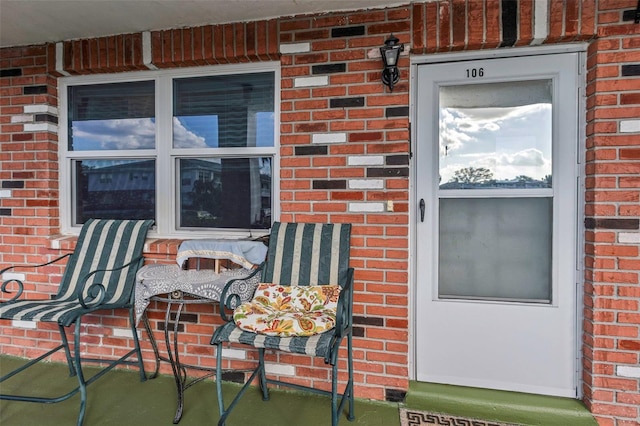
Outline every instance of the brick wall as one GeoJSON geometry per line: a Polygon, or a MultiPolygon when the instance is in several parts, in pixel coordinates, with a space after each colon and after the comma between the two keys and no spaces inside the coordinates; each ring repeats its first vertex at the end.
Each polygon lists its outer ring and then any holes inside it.
{"type": "MultiPolygon", "coordinates": [[[[57,232],[59,224],[58,200],[57,127],[57,83],[55,78],[46,72],[52,53],[46,46],[31,46],[29,47],[3,49],[0,58],[0,158],[2,162],[0,173],[0,250],[3,265],[39,261],[52,253],[46,249],[48,237],[57,232]]],[[[47,283],[47,276],[38,276],[37,281],[47,283]]],[[[27,288],[30,293],[34,286],[27,288]]],[[[55,268],[49,271],[55,273],[55,268]]]]}
{"type": "Polygon", "coordinates": [[[317,17],[282,18],[280,25],[282,76],[281,153],[281,220],[289,221],[349,222],[353,224],[351,262],[356,269],[354,312],[356,395],[378,399],[408,387],[408,290],[407,281],[408,259],[408,196],[409,156],[407,58],[401,58],[402,79],[392,93],[380,83],[380,63],[379,49],[391,32],[406,44],[410,42],[410,8],[400,8],[317,17]],[[394,203],[394,210],[387,212],[387,200],[394,203]]]}
{"type": "Polygon", "coordinates": [[[589,47],[587,65],[586,192],[585,220],[586,240],[584,313],[583,382],[584,399],[601,425],[638,425],[640,419],[640,214],[640,24],[633,24],[632,16],[638,3],[634,1],[599,1],[597,9],[597,39],[589,47]]]}
{"type": "MultiPolygon", "coordinates": [[[[356,268],[355,333],[355,391],[358,398],[401,400],[408,386],[409,229],[409,55],[590,40],[587,68],[586,209],[584,360],[584,399],[602,425],[629,425],[639,421],[640,388],[637,373],[640,354],[639,226],[640,170],[640,26],[629,20],[637,2],[633,0],[550,1],[545,12],[550,18],[543,40],[535,26],[540,2],[442,0],[378,10],[291,17],[255,22],[195,27],[63,42],[56,59],[56,45],[0,49],[0,159],[0,265],[45,261],[73,247],[73,238],[59,236],[57,141],[57,76],[272,60],[281,61],[281,220],[353,222],[352,263],[356,268]],[[380,81],[379,49],[391,32],[408,46],[400,60],[401,80],[391,93],[380,81]]],[[[208,343],[218,319],[210,307],[201,306],[187,310],[181,351],[184,362],[212,366],[214,350],[208,343]]],[[[52,345],[52,327],[18,328],[1,324],[0,343],[3,353],[31,357],[52,345]]],[[[119,353],[132,342],[123,332],[126,319],[121,311],[112,316],[94,318],[90,326],[93,338],[87,352],[119,353]]],[[[313,367],[308,357],[270,354],[295,362],[295,368],[275,371],[328,388],[326,369],[313,367]]],[[[174,260],[179,240],[150,240],[144,250],[148,262],[170,263],[174,260]]],[[[54,294],[61,270],[51,267],[46,274],[30,276],[29,294],[54,294]]],[[[153,303],[149,312],[157,338],[161,338],[163,308],[153,303]]],[[[237,367],[253,361],[240,351],[226,365],[237,367]]],[[[148,343],[143,343],[146,360],[153,358],[148,343]]]]}

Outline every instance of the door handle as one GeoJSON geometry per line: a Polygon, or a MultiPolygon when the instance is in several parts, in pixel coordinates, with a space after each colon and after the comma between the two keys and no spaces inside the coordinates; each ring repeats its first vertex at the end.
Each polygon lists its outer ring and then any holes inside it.
{"type": "Polygon", "coordinates": [[[425,208],[425,203],[424,199],[421,199],[419,203],[420,213],[420,218],[421,222],[424,222],[425,208]]]}

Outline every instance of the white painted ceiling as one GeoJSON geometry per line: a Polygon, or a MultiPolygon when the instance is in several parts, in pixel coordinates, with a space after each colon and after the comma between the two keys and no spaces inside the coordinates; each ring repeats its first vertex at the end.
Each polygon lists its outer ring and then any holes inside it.
{"type": "Polygon", "coordinates": [[[409,3],[409,1],[371,0],[0,0],[0,47],[30,45],[74,39],[179,27],[258,20],[277,17],[319,12],[376,8],[409,3]]]}

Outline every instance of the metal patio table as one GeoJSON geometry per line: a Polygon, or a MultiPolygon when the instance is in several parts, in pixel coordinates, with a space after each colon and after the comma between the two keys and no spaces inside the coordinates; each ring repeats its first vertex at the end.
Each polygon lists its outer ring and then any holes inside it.
{"type": "MultiPolygon", "coordinates": [[[[143,322],[151,343],[155,358],[155,372],[149,377],[153,379],[159,374],[160,362],[168,362],[171,366],[177,389],[177,408],[173,423],[177,424],[182,416],[184,405],[184,391],[197,383],[215,374],[215,369],[184,363],[180,360],[179,341],[182,313],[188,305],[208,304],[212,307],[219,303],[221,292],[228,281],[235,278],[244,278],[251,274],[251,270],[243,268],[222,271],[203,269],[184,270],[178,265],[151,264],[141,268],[137,274],[135,294],[136,319],[143,322]],[[166,348],[166,356],[161,354],[145,310],[152,301],[166,303],[164,322],[164,336],[166,348]],[[191,379],[187,377],[187,368],[205,372],[202,376],[191,379]]],[[[238,250],[229,253],[209,249],[200,257],[222,259],[237,258],[238,250]]],[[[254,288],[258,282],[259,276],[255,276],[251,280],[246,282],[244,299],[250,299],[254,288]]],[[[258,249],[266,254],[266,246],[261,242],[254,242],[264,246],[264,250],[258,249]]],[[[242,266],[252,265],[251,261],[245,261],[242,266]]],[[[225,247],[229,247],[230,241],[225,241],[225,247]]],[[[186,260],[180,257],[182,264],[186,260]]]]}

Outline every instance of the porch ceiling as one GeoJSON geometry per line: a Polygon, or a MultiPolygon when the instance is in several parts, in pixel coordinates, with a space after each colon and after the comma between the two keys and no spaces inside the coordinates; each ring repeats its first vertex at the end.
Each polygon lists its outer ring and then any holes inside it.
{"type": "Polygon", "coordinates": [[[19,46],[74,39],[179,27],[259,20],[269,18],[327,11],[364,9],[408,3],[410,1],[369,0],[106,0],[0,0],[0,47],[19,46]]]}

